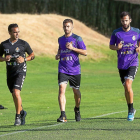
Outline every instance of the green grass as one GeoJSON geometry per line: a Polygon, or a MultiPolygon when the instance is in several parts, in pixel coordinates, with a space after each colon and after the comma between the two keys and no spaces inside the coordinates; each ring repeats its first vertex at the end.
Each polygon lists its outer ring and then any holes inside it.
{"type": "Polygon", "coordinates": [[[28,67],[27,76],[25,80],[21,94],[24,108],[28,114],[26,118],[26,125],[16,127],[12,125],[14,124],[15,110],[14,105],[11,94],[10,94],[6,85],[6,80],[5,63],[0,63],[0,104],[1,104],[9,109],[0,110],[0,140],[16,140],[14,139],[22,140],[26,139],[27,140],[46,140],[44,139],[52,140],[56,139],[57,140],[65,139],[72,140],[80,139],[81,140],[87,140],[91,139],[98,140],[110,140],[119,139],[124,140],[139,139],[140,123],[140,118],[139,120],[140,112],[139,102],[140,96],[139,88],[140,70],[137,74],[133,84],[134,96],[134,106],[137,111],[133,122],[129,122],[126,120],[127,114],[127,108],[124,96],[123,86],[121,84],[119,76],[117,69],[117,64],[113,61],[108,62],[103,61],[99,63],[85,62],[81,62],[82,72],[81,88],[80,89],[82,94],[81,107],[81,114],[82,118],[81,122],[74,122],[74,97],[71,89],[68,85],[66,92],[67,103],[66,106],[66,113],[68,121],[67,123],[57,123],[56,120],[60,114],[57,98],[58,98],[57,72],[58,62],[52,59],[44,57],[37,57],[34,61],[28,63],[28,67]],[[113,112],[118,112],[116,114],[113,112]]]}

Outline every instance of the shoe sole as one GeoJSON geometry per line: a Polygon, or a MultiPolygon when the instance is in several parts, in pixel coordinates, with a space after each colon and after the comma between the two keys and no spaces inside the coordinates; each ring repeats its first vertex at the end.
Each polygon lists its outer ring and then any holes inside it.
{"type": "Polygon", "coordinates": [[[76,122],[78,122],[82,120],[80,119],[81,120],[76,120],[75,118],[76,122]]]}
{"type": "Polygon", "coordinates": [[[23,117],[24,119],[24,123],[21,118],[21,125],[24,125],[25,123],[25,118],[27,114],[26,110],[25,113],[23,117]]]}
{"type": "Polygon", "coordinates": [[[21,123],[19,124],[14,124],[14,126],[18,126],[22,124],[21,123]]]}
{"type": "Polygon", "coordinates": [[[66,120],[57,120],[57,122],[64,122],[64,123],[68,121],[66,120]]]}
{"type": "MultiPolygon", "coordinates": [[[[131,118],[127,118],[128,121],[133,121],[134,119],[134,117],[133,118],[129,119],[131,118]]],[[[134,115],[135,115],[136,111],[135,109],[134,111],[134,115]]]]}

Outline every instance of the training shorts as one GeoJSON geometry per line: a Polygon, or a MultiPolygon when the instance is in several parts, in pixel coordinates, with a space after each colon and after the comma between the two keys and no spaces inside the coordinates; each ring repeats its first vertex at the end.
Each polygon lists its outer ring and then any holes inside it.
{"type": "Polygon", "coordinates": [[[70,87],[77,89],[79,89],[80,88],[81,74],[77,75],[70,75],[63,73],[59,73],[58,76],[58,84],[60,85],[64,83],[67,84],[69,80],[70,87]]]}
{"type": "Polygon", "coordinates": [[[24,74],[18,73],[20,74],[16,74],[16,75],[11,77],[7,77],[7,85],[9,89],[10,92],[13,93],[13,89],[19,89],[21,91],[23,85],[24,79],[25,81],[26,74],[24,74]]]}
{"type": "Polygon", "coordinates": [[[124,85],[125,83],[125,79],[129,79],[133,81],[136,75],[138,68],[137,66],[132,66],[127,69],[125,70],[122,69],[119,69],[119,72],[122,84],[124,85]]]}

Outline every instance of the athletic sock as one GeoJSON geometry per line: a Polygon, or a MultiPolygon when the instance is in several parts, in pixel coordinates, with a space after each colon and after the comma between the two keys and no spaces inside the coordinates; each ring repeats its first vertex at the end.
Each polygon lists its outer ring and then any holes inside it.
{"type": "Polygon", "coordinates": [[[20,114],[16,114],[16,118],[20,118],[21,115],[20,114]]]}
{"type": "Polygon", "coordinates": [[[22,115],[24,115],[24,110],[21,110],[20,113],[22,115]]]}
{"type": "Polygon", "coordinates": [[[75,105],[75,111],[79,111],[79,106],[78,109],[75,105]]]}
{"type": "Polygon", "coordinates": [[[133,112],[133,103],[129,103],[128,106],[128,110],[129,112],[133,112]]]}
{"type": "Polygon", "coordinates": [[[61,116],[65,116],[65,111],[61,111],[61,116]]]}

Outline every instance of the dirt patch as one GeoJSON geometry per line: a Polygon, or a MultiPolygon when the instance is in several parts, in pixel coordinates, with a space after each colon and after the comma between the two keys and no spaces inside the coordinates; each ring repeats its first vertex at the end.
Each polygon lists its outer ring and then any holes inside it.
{"type": "MultiPolygon", "coordinates": [[[[62,28],[62,24],[63,20],[70,17],[63,16],[52,14],[35,15],[23,14],[0,14],[0,42],[1,42],[9,38],[8,30],[7,29],[8,25],[12,23],[16,23],[19,25],[20,31],[20,38],[27,41],[33,49],[36,55],[40,55],[53,56],[55,55],[58,49],[58,37],[62,36],[64,33],[62,28]]],[[[109,39],[93,30],[86,26],[82,23],[77,20],[73,19],[74,23],[74,27],[73,32],[74,33],[82,37],[87,47],[88,53],[89,54],[87,58],[91,58],[95,59],[95,60],[99,58],[106,57],[103,53],[98,53],[93,49],[89,48],[88,45],[92,45],[101,46],[101,45],[108,46],[109,42],[109,39]]]]}

